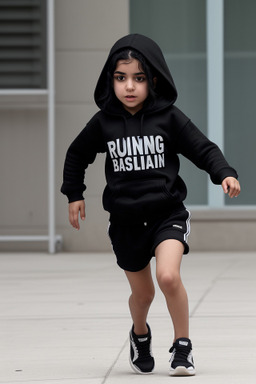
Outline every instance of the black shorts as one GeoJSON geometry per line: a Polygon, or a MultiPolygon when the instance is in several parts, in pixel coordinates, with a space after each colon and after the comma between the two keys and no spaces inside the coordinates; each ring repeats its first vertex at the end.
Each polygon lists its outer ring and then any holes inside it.
{"type": "Polygon", "coordinates": [[[185,207],[181,210],[175,211],[153,221],[142,222],[134,220],[134,223],[130,223],[126,224],[119,221],[117,222],[110,219],[109,229],[108,232],[112,245],[115,254],[117,259],[117,263],[122,269],[133,272],[139,271],[146,267],[154,255],[155,257],[155,250],[158,245],[165,240],[170,239],[175,239],[181,242],[184,246],[184,254],[189,253],[189,247],[187,243],[190,232],[190,213],[185,207]]]}

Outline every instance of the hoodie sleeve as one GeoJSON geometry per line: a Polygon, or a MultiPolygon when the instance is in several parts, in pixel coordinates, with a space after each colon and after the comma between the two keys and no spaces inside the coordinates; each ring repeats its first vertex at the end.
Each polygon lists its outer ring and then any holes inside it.
{"type": "Polygon", "coordinates": [[[103,140],[99,122],[94,116],[91,120],[72,143],[67,151],[63,173],[63,183],[60,191],[67,196],[69,203],[80,200],[83,200],[83,193],[87,187],[84,183],[85,171],[89,164],[93,163],[96,157],[97,153],[101,153],[105,152],[103,140]]]}
{"type": "Polygon", "coordinates": [[[214,184],[221,184],[223,180],[227,177],[233,177],[238,178],[237,172],[228,164],[223,154],[217,145],[211,141],[189,120],[180,133],[177,140],[177,145],[178,151],[176,152],[183,155],[190,160],[199,168],[205,170],[209,174],[211,179],[214,184]]]}

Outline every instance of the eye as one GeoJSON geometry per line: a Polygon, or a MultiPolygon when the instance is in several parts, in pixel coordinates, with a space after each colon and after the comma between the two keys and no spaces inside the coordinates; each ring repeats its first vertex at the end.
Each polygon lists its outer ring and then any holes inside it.
{"type": "Polygon", "coordinates": [[[137,82],[143,82],[147,79],[143,76],[137,76],[136,79],[137,82]]]}
{"type": "Polygon", "coordinates": [[[118,75],[114,76],[114,79],[118,81],[124,81],[125,80],[125,76],[121,75],[118,75]]]}

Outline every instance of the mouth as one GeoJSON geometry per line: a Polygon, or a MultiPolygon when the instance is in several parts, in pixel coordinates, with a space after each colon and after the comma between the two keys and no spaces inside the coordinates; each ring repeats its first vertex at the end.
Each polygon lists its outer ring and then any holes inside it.
{"type": "Polygon", "coordinates": [[[129,95],[125,96],[125,99],[129,101],[134,101],[136,98],[136,96],[132,95],[129,95]]]}

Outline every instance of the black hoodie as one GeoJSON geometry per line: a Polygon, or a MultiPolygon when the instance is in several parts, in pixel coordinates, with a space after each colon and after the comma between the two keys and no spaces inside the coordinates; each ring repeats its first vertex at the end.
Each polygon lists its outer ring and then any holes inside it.
{"type": "Polygon", "coordinates": [[[64,179],[61,191],[67,195],[69,202],[83,199],[85,169],[94,161],[97,153],[106,153],[105,171],[107,184],[103,194],[103,203],[104,209],[110,212],[113,219],[128,220],[134,218],[144,220],[159,216],[180,206],[186,197],[187,192],[185,184],[178,174],[179,170],[179,161],[178,154],[182,154],[189,159],[198,167],[208,172],[213,183],[220,184],[228,175],[237,178],[237,172],[230,167],[217,145],[207,139],[190,120],[178,108],[173,105],[177,97],[177,92],[171,75],[159,46],[152,40],[142,35],[132,34],[122,38],[115,43],[110,52],[99,78],[95,91],[95,101],[100,109],[93,117],[71,145],[68,150],[64,167],[64,179]],[[138,112],[132,115],[124,109],[119,102],[108,101],[106,93],[109,59],[118,51],[126,48],[130,48],[140,52],[152,66],[157,80],[155,91],[157,95],[154,102],[148,103],[138,112]]]}

